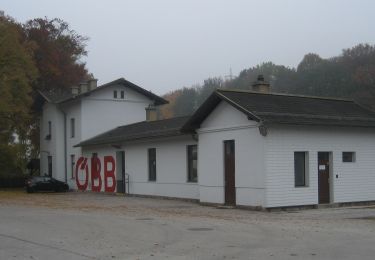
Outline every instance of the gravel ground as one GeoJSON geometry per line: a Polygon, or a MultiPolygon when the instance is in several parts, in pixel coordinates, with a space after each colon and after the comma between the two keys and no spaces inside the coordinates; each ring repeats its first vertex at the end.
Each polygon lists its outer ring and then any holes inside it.
{"type": "Polygon", "coordinates": [[[371,206],[275,212],[260,212],[236,209],[220,209],[213,207],[201,206],[195,203],[182,201],[132,197],[77,192],[63,193],[47,193],[27,194],[22,191],[0,191],[0,259],[187,259],[375,259],[375,206],[371,206]]]}

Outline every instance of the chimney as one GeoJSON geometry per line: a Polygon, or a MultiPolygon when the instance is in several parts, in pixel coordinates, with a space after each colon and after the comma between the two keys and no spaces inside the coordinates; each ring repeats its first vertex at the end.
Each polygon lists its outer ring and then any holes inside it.
{"type": "Polygon", "coordinates": [[[152,104],[149,105],[149,106],[145,108],[146,110],[146,121],[153,121],[157,120],[157,114],[156,107],[152,104]]]}
{"type": "Polygon", "coordinates": [[[270,84],[267,82],[265,80],[263,75],[258,75],[257,80],[252,85],[252,90],[255,91],[262,93],[270,93],[270,84]]]}
{"type": "Polygon", "coordinates": [[[71,93],[74,95],[78,95],[79,93],[79,87],[75,86],[71,87],[71,93]]]}
{"type": "Polygon", "coordinates": [[[87,82],[88,86],[88,91],[90,91],[96,88],[97,86],[97,82],[98,80],[93,78],[91,80],[90,78],[87,82]]]}
{"type": "Polygon", "coordinates": [[[88,91],[88,86],[89,86],[87,82],[83,82],[79,84],[80,94],[84,93],[88,91]]]}

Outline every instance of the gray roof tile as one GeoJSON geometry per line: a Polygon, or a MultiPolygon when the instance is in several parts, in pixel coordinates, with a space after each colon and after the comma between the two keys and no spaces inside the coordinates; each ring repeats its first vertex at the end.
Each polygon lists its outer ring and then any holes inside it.
{"type": "Polygon", "coordinates": [[[121,126],[82,142],[75,146],[85,146],[105,144],[117,144],[122,142],[138,140],[145,139],[175,136],[182,135],[181,128],[187,122],[188,117],[177,117],[175,118],[152,121],[144,121],[132,124],[121,126]]]}

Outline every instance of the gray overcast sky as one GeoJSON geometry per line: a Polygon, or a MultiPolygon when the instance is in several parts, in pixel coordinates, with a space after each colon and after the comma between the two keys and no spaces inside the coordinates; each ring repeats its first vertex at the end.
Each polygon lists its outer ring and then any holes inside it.
{"type": "Polygon", "coordinates": [[[98,0],[65,0],[61,1],[41,0],[0,0],[0,9],[21,22],[37,17],[60,18],[68,22],[72,28],[80,34],[89,37],[87,49],[89,53],[85,59],[89,69],[99,80],[99,84],[123,77],[158,94],[163,94],[171,90],[200,83],[208,77],[228,75],[231,67],[235,76],[242,70],[266,61],[272,61],[277,64],[295,67],[307,52],[317,53],[324,58],[338,55],[343,48],[351,47],[359,43],[375,44],[375,0],[317,0],[313,1],[291,0],[228,1],[212,0],[136,0],[132,1],[98,0]]]}

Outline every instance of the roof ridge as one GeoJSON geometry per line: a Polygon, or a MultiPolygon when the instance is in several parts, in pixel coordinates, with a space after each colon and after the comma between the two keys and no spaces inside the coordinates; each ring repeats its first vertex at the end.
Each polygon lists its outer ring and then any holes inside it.
{"type": "Polygon", "coordinates": [[[233,89],[224,89],[223,88],[215,90],[218,92],[224,91],[222,92],[237,92],[242,93],[257,94],[262,95],[279,96],[296,97],[301,98],[320,99],[325,100],[338,101],[351,102],[356,103],[354,100],[345,98],[333,97],[312,96],[306,95],[293,94],[283,93],[277,93],[273,92],[269,93],[264,93],[251,90],[233,89]]]}

